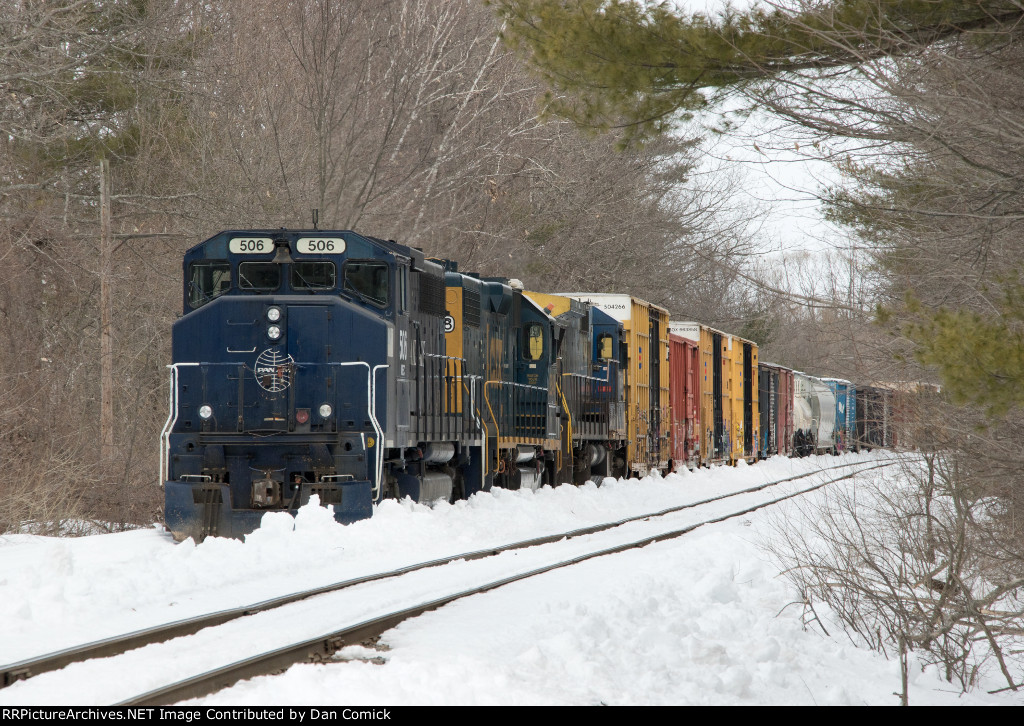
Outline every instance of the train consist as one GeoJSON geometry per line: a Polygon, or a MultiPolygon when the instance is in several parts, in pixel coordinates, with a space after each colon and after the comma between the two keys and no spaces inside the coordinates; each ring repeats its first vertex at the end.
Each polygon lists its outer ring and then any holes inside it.
{"type": "Polygon", "coordinates": [[[492,487],[529,488],[743,460],[893,445],[888,392],[835,379],[819,379],[758,360],[758,344],[696,323],[670,321],[668,310],[631,296],[602,293],[547,294],[525,290],[519,281],[460,272],[455,262],[427,258],[417,249],[347,231],[246,230],[221,232],[186,252],[184,262],[183,316],[174,324],[170,378],[170,412],[161,439],[161,479],[165,492],[165,523],[175,537],[241,536],[255,529],[266,511],[294,511],[315,495],[342,523],[370,517],[373,504],[388,496],[420,501],[463,498],[492,487]]]}

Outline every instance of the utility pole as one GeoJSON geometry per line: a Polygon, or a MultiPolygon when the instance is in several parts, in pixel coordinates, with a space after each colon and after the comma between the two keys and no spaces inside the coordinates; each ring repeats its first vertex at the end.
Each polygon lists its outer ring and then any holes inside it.
{"type": "Polygon", "coordinates": [[[101,437],[101,455],[103,463],[108,463],[114,460],[113,381],[112,302],[110,286],[111,281],[113,245],[111,230],[109,162],[104,158],[100,163],[100,215],[101,229],[100,300],[101,314],[100,337],[101,391],[100,427],[101,437]]]}
{"type": "Polygon", "coordinates": [[[113,234],[111,204],[113,196],[111,186],[109,160],[103,159],[100,164],[100,311],[100,438],[102,463],[109,465],[116,457],[114,436],[113,389],[113,309],[111,285],[113,276],[113,256],[124,242],[131,239],[174,238],[183,236],[176,233],[145,233],[113,234]]]}
{"type": "MultiPolygon", "coordinates": [[[[856,246],[851,235],[850,246],[850,274],[849,293],[848,306],[852,309],[854,308],[855,296],[855,286],[856,264],[855,260],[856,246]]],[[[857,304],[857,309],[859,309],[861,305],[857,304]]]]}

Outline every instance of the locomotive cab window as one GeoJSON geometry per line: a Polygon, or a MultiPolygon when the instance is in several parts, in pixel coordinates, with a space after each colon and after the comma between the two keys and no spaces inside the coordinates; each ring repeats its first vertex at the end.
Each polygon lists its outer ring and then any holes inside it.
{"type": "Polygon", "coordinates": [[[543,326],[539,323],[530,323],[525,326],[523,331],[524,337],[523,355],[526,360],[540,360],[544,351],[544,343],[543,326]]]}
{"type": "Polygon", "coordinates": [[[230,262],[225,261],[194,262],[189,268],[189,282],[188,297],[189,305],[194,309],[198,308],[230,290],[231,274],[230,262]]]}
{"type": "Polygon", "coordinates": [[[389,272],[387,264],[373,261],[356,261],[350,260],[344,264],[344,288],[354,292],[366,301],[380,307],[385,307],[389,301],[389,272]]]}
{"type": "Polygon", "coordinates": [[[599,358],[603,360],[609,360],[614,357],[613,346],[613,338],[611,334],[604,333],[598,337],[598,350],[599,358]]]}
{"type": "Polygon", "coordinates": [[[294,262],[291,266],[291,287],[296,290],[327,290],[335,288],[335,264],[328,261],[313,261],[311,262],[294,262]]]}
{"type": "Polygon", "coordinates": [[[280,265],[270,262],[243,262],[238,265],[239,287],[244,290],[265,291],[276,290],[280,285],[280,265]]]}

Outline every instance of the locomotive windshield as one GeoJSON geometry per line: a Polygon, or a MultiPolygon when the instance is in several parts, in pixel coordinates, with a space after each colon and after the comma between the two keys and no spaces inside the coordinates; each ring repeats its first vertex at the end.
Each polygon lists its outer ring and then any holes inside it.
{"type": "Polygon", "coordinates": [[[544,344],[543,327],[538,323],[530,323],[524,327],[524,358],[527,360],[539,360],[542,356],[544,348],[544,344]]]}
{"type": "Polygon", "coordinates": [[[349,260],[344,267],[344,288],[353,291],[365,300],[381,307],[387,306],[389,299],[389,287],[388,264],[371,261],[357,261],[349,260]]]}
{"type": "Polygon", "coordinates": [[[335,285],[335,263],[324,261],[315,261],[313,262],[294,262],[291,266],[291,285],[294,290],[320,290],[333,289],[335,285]]]}
{"type": "Polygon", "coordinates": [[[198,308],[217,297],[225,293],[230,289],[231,273],[231,267],[229,261],[211,261],[197,262],[190,265],[189,272],[189,289],[188,296],[189,304],[193,309],[198,308]]]}
{"type": "Polygon", "coordinates": [[[243,262],[238,265],[239,283],[239,288],[245,290],[252,290],[265,291],[276,290],[280,285],[280,265],[272,262],[243,262]]]}

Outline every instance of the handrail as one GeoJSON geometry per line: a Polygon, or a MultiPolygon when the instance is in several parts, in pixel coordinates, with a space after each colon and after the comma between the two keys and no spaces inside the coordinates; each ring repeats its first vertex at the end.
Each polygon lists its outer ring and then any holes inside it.
{"type": "Polygon", "coordinates": [[[562,377],[570,376],[582,379],[595,381],[597,382],[612,383],[611,374],[611,370],[613,363],[617,366],[617,361],[610,361],[604,365],[604,370],[606,374],[605,379],[574,372],[563,373],[562,377]]]}
{"type": "Polygon", "coordinates": [[[472,385],[467,385],[466,380],[471,384],[475,381],[482,379],[482,376],[470,375],[459,376],[458,380],[462,381],[462,385],[469,401],[469,406],[472,418],[476,426],[476,432],[481,433],[486,437],[486,432],[483,424],[480,418],[480,413],[476,406],[476,402],[475,395],[476,387],[472,385]]]}
{"type": "MultiPolygon", "coordinates": [[[[190,367],[222,365],[229,366],[246,366],[243,362],[188,362],[172,364],[167,366],[171,370],[169,399],[170,413],[161,433],[160,470],[160,487],[169,476],[170,436],[177,421],[179,412],[179,402],[178,387],[180,367],[190,367]]],[[[347,362],[332,362],[298,365],[320,366],[318,365],[345,367],[350,366],[364,366],[367,371],[367,399],[369,419],[377,436],[377,450],[375,456],[374,484],[372,488],[372,494],[375,499],[380,491],[383,462],[383,431],[376,416],[376,400],[377,384],[376,375],[379,370],[388,368],[388,364],[380,364],[372,368],[367,361],[349,361],[347,362]]]]}
{"type": "MultiPolygon", "coordinates": [[[[467,395],[472,393],[463,381],[465,379],[472,381],[481,377],[466,374],[467,364],[466,358],[432,353],[420,353],[419,357],[423,359],[431,359],[441,362],[436,371],[436,377],[439,383],[443,388],[444,400],[430,402],[440,405],[443,410],[435,413],[441,413],[447,416],[454,414],[460,418],[461,424],[461,430],[456,434],[463,435],[467,433],[465,421],[467,417],[465,407],[460,401],[464,388],[467,395]],[[461,407],[461,410],[455,411],[449,407],[461,407]]],[[[442,436],[451,436],[455,435],[451,428],[452,422],[446,418],[442,422],[443,427],[442,436]]]]}
{"type": "MultiPolygon", "coordinates": [[[[568,417],[568,447],[571,452],[573,442],[572,429],[572,413],[563,393],[561,386],[560,381],[556,381],[556,390],[562,402],[563,408],[568,417]]],[[[565,375],[573,375],[571,374],[562,374],[565,375]]]]}
{"type": "Polygon", "coordinates": [[[495,426],[495,439],[500,439],[500,429],[492,408],[487,391],[487,387],[491,385],[502,385],[504,381],[486,381],[484,385],[484,394],[485,402],[491,415],[491,420],[495,426]]]}
{"type": "Polygon", "coordinates": [[[169,466],[170,446],[169,441],[170,433],[177,421],[178,415],[178,367],[183,366],[200,366],[198,362],[172,364],[165,367],[170,368],[169,381],[169,415],[161,432],[160,463],[159,480],[158,484],[162,489],[169,473],[169,466]]]}
{"type": "Polygon", "coordinates": [[[482,473],[481,490],[483,490],[484,481],[490,472],[489,468],[490,458],[488,453],[487,441],[488,437],[486,426],[482,420],[479,409],[476,406],[476,401],[475,397],[476,385],[466,385],[465,380],[468,379],[471,384],[475,381],[482,380],[482,376],[471,375],[460,377],[463,380],[462,385],[468,397],[471,415],[476,425],[476,432],[480,433],[483,437],[482,446],[482,473]]]}
{"type": "MultiPolygon", "coordinates": [[[[509,381],[491,380],[484,383],[484,392],[485,402],[491,415],[491,419],[494,423],[495,427],[495,437],[500,439],[500,428],[498,424],[497,418],[494,413],[487,390],[489,386],[506,386],[512,389],[520,389],[537,392],[545,395],[549,392],[547,388],[509,381]]],[[[547,425],[545,421],[545,436],[547,429],[547,425]]],[[[544,435],[539,438],[544,438],[544,435]]]]}
{"type": "Polygon", "coordinates": [[[372,497],[375,501],[380,492],[383,464],[383,452],[384,448],[383,433],[375,414],[376,404],[376,393],[377,389],[376,380],[376,373],[381,369],[387,369],[389,364],[379,364],[372,369],[369,375],[370,381],[370,396],[371,400],[369,407],[370,419],[378,435],[377,442],[377,459],[375,473],[375,481],[371,491],[372,497]]]}

